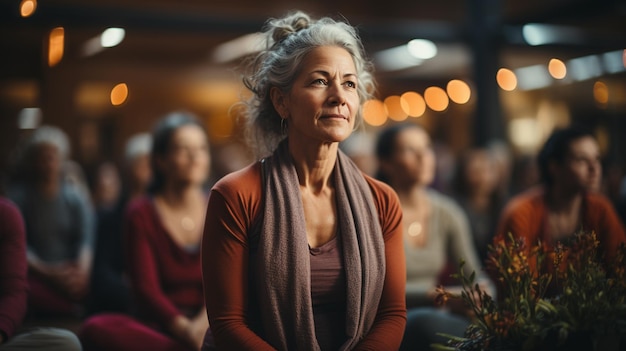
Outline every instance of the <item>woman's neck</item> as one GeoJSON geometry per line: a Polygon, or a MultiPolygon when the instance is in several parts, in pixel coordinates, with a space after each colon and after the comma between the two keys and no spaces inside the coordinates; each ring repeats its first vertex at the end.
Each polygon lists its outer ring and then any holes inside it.
{"type": "Polygon", "coordinates": [[[290,141],[289,146],[289,152],[293,160],[301,187],[308,188],[314,193],[318,193],[329,187],[330,177],[334,168],[337,157],[338,147],[338,143],[331,143],[325,144],[315,147],[305,147],[295,146],[290,141]]]}
{"type": "Polygon", "coordinates": [[[197,185],[188,185],[186,186],[171,184],[165,186],[158,196],[171,208],[188,208],[205,202],[205,197],[201,186],[197,185]]]}
{"type": "Polygon", "coordinates": [[[393,187],[396,191],[400,200],[402,207],[410,208],[414,207],[418,207],[423,204],[427,201],[427,190],[426,186],[419,184],[415,184],[411,185],[402,186],[394,185],[393,187]]]}

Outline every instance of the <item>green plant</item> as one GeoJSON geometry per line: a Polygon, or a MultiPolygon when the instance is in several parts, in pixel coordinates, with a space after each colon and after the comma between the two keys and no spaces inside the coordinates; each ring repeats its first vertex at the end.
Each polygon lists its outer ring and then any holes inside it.
{"type": "Polygon", "coordinates": [[[474,313],[473,321],[462,338],[450,336],[446,345],[432,345],[435,350],[461,350],[465,351],[482,350],[551,350],[564,345],[575,336],[584,335],[592,340],[607,335],[625,335],[626,327],[626,246],[622,243],[613,257],[604,257],[601,253],[600,244],[595,233],[582,231],[573,235],[569,240],[556,243],[553,250],[549,250],[541,243],[529,247],[522,238],[516,238],[510,233],[507,238],[491,246],[487,268],[498,287],[498,299],[495,300],[474,282],[475,272],[466,277],[462,269],[453,276],[461,281],[463,288],[461,294],[453,294],[439,287],[437,299],[440,304],[450,299],[460,298],[467,303],[474,313]]]}

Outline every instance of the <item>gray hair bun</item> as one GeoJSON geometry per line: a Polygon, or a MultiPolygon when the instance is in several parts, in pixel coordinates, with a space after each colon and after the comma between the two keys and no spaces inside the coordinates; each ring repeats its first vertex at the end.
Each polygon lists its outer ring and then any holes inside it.
{"type": "Polygon", "coordinates": [[[308,28],[311,23],[311,19],[305,12],[298,11],[280,19],[275,19],[268,22],[267,29],[271,36],[272,41],[271,45],[282,42],[291,35],[303,29],[308,28]]]}

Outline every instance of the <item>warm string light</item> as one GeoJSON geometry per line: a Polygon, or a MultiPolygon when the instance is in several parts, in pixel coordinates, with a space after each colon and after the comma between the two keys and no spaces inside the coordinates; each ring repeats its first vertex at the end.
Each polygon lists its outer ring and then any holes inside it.
{"type": "Polygon", "coordinates": [[[400,96],[394,95],[387,97],[384,101],[386,115],[391,119],[395,121],[404,121],[409,116],[405,111],[402,106],[402,102],[400,96]]]}
{"type": "Polygon", "coordinates": [[[383,125],[386,121],[387,117],[384,104],[382,101],[375,99],[366,101],[363,105],[363,117],[366,123],[372,126],[379,126],[383,125]]]}
{"type": "Polygon", "coordinates": [[[112,105],[117,106],[121,105],[127,100],[129,91],[127,85],[124,83],[118,83],[111,91],[111,97],[110,95],[112,105]]]}
{"type": "Polygon", "coordinates": [[[51,30],[49,35],[48,48],[48,64],[50,68],[56,65],[62,60],[64,52],[64,27],[57,27],[51,30]]]}
{"type": "Polygon", "coordinates": [[[517,78],[514,72],[506,68],[502,68],[497,71],[496,78],[497,82],[501,89],[508,91],[514,91],[517,86],[517,78]]]}
{"type": "Polygon", "coordinates": [[[402,104],[403,108],[406,108],[405,112],[406,112],[408,116],[413,117],[419,117],[423,115],[426,109],[426,104],[423,97],[419,93],[413,92],[407,92],[401,95],[402,104]]]}
{"type": "Polygon", "coordinates": [[[458,104],[464,104],[468,102],[471,96],[471,90],[468,84],[460,80],[456,79],[450,81],[447,85],[446,91],[448,95],[452,101],[458,104]]]}
{"type": "Polygon", "coordinates": [[[31,16],[35,11],[37,7],[37,1],[35,0],[22,0],[21,4],[20,5],[20,15],[25,18],[31,16]]]}
{"type": "Polygon", "coordinates": [[[468,84],[461,80],[454,79],[450,81],[447,86],[447,91],[439,87],[433,86],[426,89],[423,95],[413,91],[408,91],[400,95],[391,95],[382,100],[373,99],[366,102],[363,107],[363,116],[366,123],[372,126],[380,126],[384,124],[389,120],[400,122],[405,120],[409,117],[417,118],[423,116],[427,107],[436,112],[442,112],[447,109],[451,100],[458,104],[465,104],[470,100],[471,94],[471,89],[468,84]]]}
{"type": "Polygon", "coordinates": [[[558,59],[551,59],[549,62],[548,66],[548,70],[551,76],[556,79],[564,79],[567,73],[567,69],[566,66],[564,62],[558,59]]]}
{"type": "Polygon", "coordinates": [[[447,94],[442,88],[433,86],[426,89],[424,93],[424,97],[427,105],[430,109],[439,112],[446,110],[449,104],[449,99],[447,94]]]}

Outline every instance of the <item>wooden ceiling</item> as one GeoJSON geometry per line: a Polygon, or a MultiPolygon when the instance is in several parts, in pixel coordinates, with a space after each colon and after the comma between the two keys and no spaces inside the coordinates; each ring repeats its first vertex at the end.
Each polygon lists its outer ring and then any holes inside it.
{"type": "Polygon", "coordinates": [[[528,0],[524,1],[472,0],[409,1],[403,0],[369,1],[341,0],[292,1],[286,0],[261,1],[255,0],[150,0],[123,1],[119,0],[41,0],[34,15],[28,18],[19,17],[19,0],[5,0],[0,3],[0,40],[1,62],[0,79],[38,77],[43,73],[44,37],[54,26],[63,26],[66,31],[66,53],[64,59],[69,62],[86,61],[100,70],[129,70],[133,71],[158,68],[162,72],[179,72],[181,67],[196,65],[207,67],[211,66],[210,54],[217,45],[247,33],[258,31],[267,18],[279,16],[292,9],[302,9],[317,15],[345,16],[351,23],[359,26],[367,50],[371,52],[403,43],[412,38],[421,37],[442,43],[463,44],[468,40],[467,35],[477,24],[471,20],[471,13],[478,3],[483,7],[483,22],[500,22],[504,46],[516,49],[510,59],[515,63],[515,58],[530,60],[535,53],[540,56],[546,49],[530,48],[513,41],[511,33],[519,32],[521,25],[531,22],[549,23],[580,27],[589,33],[589,39],[581,38],[580,44],[548,48],[552,52],[558,51],[567,56],[626,48],[626,6],[622,0],[528,0]],[[80,49],[88,39],[97,35],[105,28],[114,26],[126,28],[126,38],[121,45],[88,58],[81,57],[80,49]]]}
{"type": "MultiPolygon", "coordinates": [[[[503,65],[514,68],[543,63],[553,56],[567,59],[586,55],[626,49],[626,0],[447,0],[425,1],[389,0],[271,0],[39,0],[36,13],[24,19],[19,14],[20,0],[0,0],[0,136],[2,160],[17,139],[14,120],[23,107],[41,106],[47,122],[64,127],[85,155],[78,155],[82,161],[89,160],[87,145],[92,145],[85,131],[100,129],[102,136],[99,151],[118,154],[127,136],[147,127],[148,123],[166,111],[185,104],[198,106],[202,115],[218,124],[222,112],[215,110],[207,100],[228,100],[226,89],[211,83],[231,74],[230,67],[215,63],[210,56],[218,45],[246,34],[258,31],[269,17],[278,17],[293,9],[302,9],[317,17],[323,15],[342,16],[358,27],[369,55],[404,43],[413,38],[430,39],[440,46],[440,55],[423,66],[394,72],[376,71],[382,95],[402,93],[408,85],[413,89],[446,82],[453,78],[473,79],[472,40],[482,35],[491,36],[498,49],[494,54],[503,65]],[[521,27],[527,23],[554,24],[577,28],[583,33],[572,43],[532,47],[521,40],[521,27]],[[85,43],[109,27],[124,27],[127,35],[120,45],[87,57],[80,53],[85,43]],[[102,88],[99,83],[115,84],[121,81],[132,82],[134,98],[121,109],[115,109],[105,101],[94,101],[94,90],[108,92],[113,85],[102,88]],[[58,26],[65,27],[65,50],[61,64],[51,68],[46,64],[46,41],[51,29],[58,26]],[[96,112],[81,111],[81,105],[97,106],[96,112]],[[203,89],[192,87],[197,82],[203,89]]],[[[553,95],[560,100],[579,101],[580,88],[561,89],[553,95]]],[[[458,129],[450,138],[463,140],[469,125],[458,129]]],[[[517,97],[510,103],[524,106],[530,106],[525,97],[517,97]]],[[[584,102],[593,106],[593,100],[585,96],[584,102]]],[[[622,73],[619,83],[623,86],[626,74],[622,73]]],[[[458,108],[448,114],[459,114],[458,108]]],[[[626,114],[621,106],[618,114],[626,114]]]]}

